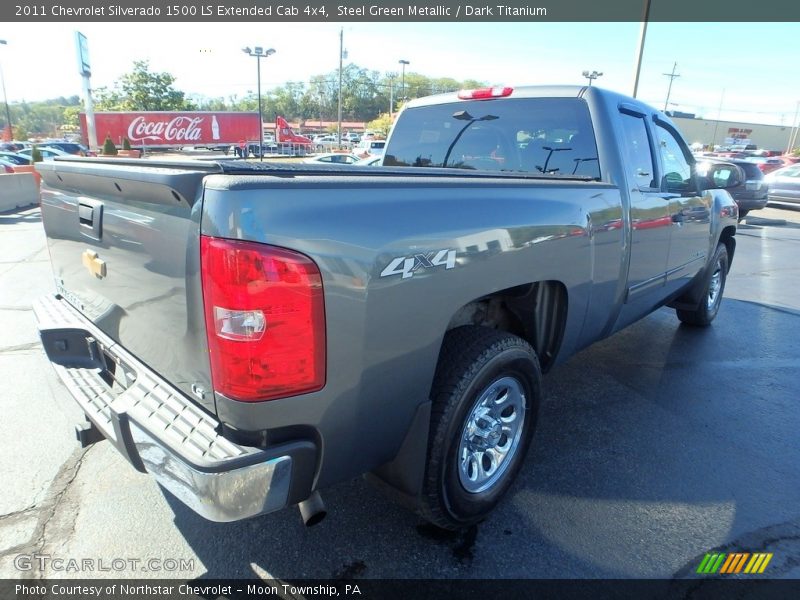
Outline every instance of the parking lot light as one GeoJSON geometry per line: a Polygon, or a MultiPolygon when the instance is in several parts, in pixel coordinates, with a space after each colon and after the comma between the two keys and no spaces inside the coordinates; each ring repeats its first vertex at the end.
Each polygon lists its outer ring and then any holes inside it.
{"type": "Polygon", "coordinates": [[[405,102],[406,99],[405,94],[405,67],[411,63],[407,60],[402,59],[397,62],[402,66],[401,85],[401,102],[405,102]]]}
{"type": "Polygon", "coordinates": [[[604,74],[595,70],[592,71],[584,70],[582,76],[588,79],[588,85],[591,86],[593,81],[604,74]]]}
{"type": "Polygon", "coordinates": [[[259,45],[253,48],[246,47],[241,50],[250,56],[256,57],[257,61],[257,91],[258,103],[259,125],[259,160],[263,161],[264,146],[263,129],[263,114],[261,92],[261,82],[260,59],[273,55],[276,51],[272,48],[265,49],[259,45]]]}

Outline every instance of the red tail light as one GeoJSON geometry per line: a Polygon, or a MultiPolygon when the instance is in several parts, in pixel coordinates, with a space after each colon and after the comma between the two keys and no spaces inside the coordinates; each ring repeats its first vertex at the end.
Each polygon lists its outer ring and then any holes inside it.
{"type": "Polygon", "coordinates": [[[509,96],[513,91],[513,87],[491,87],[489,88],[485,88],[462,90],[458,92],[458,98],[463,100],[476,99],[486,99],[509,96]]]}
{"type": "Polygon", "coordinates": [[[316,264],[309,258],[299,253],[263,244],[201,236],[201,260],[202,282],[212,379],[215,390],[232,399],[243,401],[262,401],[316,391],[325,384],[326,343],[324,305],[321,276],[316,264]]]}
{"type": "Polygon", "coordinates": [[[2,166],[4,171],[6,174],[10,174],[15,172],[13,168],[7,165],[0,165],[1,166],[2,166]]]}

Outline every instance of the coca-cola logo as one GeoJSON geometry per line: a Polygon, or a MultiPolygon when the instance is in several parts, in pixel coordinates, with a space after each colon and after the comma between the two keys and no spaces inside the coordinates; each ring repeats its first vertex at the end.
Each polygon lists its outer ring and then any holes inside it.
{"type": "Polygon", "coordinates": [[[128,139],[134,142],[139,141],[156,140],[168,142],[193,142],[201,140],[202,132],[200,125],[204,119],[200,117],[177,116],[168,121],[148,121],[145,116],[138,116],[133,119],[128,128],[128,139]]]}

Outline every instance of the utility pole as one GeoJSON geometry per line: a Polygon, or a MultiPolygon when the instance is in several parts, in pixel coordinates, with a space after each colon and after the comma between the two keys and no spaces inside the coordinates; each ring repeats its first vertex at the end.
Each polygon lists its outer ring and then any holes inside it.
{"type": "Polygon", "coordinates": [[[800,123],[798,123],[798,113],[800,113],[800,101],[798,101],[796,105],[796,109],[794,117],[792,122],[793,126],[790,133],[790,136],[786,154],[790,154],[793,149],[795,144],[797,140],[798,130],[800,130],[800,123]]]}
{"type": "Polygon", "coordinates": [[[715,124],[711,147],[710,149],[713,153],[716,143],[716,137],[719,124],[719,121],[721,117],[721,112],[723,104],[724,99],[725,89],[723,88],[721,95],[718,111],[717,118],[715,124]]]}
{"type": "Polygon", "coordinates": [[[390,101],[389,110],[390,118],[394,113],[394,81],[397,75],[396,73],[392,72],[387,74],[388,78],[390,82],[390,101]]]}
{"type": "Polygon", "coordinates": [[[666,112],[671,92],[672,85],[675,78],[680,77],[680,75],[676,73],[677,63],[675,62],[671,73],[664,73],[662,74],[670,78],[667,94],[664,107],[664,112],[666,112]]]}
{"type": "Polygon", "coordinates": [[[342,76],[344,52],[343,43],[343,28],[340,28],[339,66],[338,98],[338,109],[337,132],[337,143],[339,147],[341,146],[342,110],[342,76]]]}

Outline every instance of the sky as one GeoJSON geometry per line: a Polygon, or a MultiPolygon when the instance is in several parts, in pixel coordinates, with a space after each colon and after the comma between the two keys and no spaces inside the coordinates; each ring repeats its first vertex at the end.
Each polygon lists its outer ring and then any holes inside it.
{"type": "MultiPolygon", "coordinates": [[[[311,76],[331,72],[338,67],[339,30],[343,27],[347,61],[380,73],[400,72],[399,60],[409,60],[407,71],[434,77],[483,80],[490,84],[515,85],[544,84],[586,84],[581,72],[595,70],[604,73],[594,84],[631,95],[641,25],[637,23],[264,23],[0,23],[0,38],[9,42],[0,48],[0,58],[9,102],[30,101],[82,94],[82,83],[77,67],[74,31],[87,35],[92,69],[92,88],[110,86],[138,60],[149,60],[152,71],[167,71],[176,77],[175,87],[183,92],[213,97],[245,96],[256,89],[256,61],[241,52],[243,46],[273,47],[277,53],[262,62],[262,92],[290,81],[308,81],[311,76]]],[[[800,23],[650,23],[647,30],[638,97],[663,110],[674,62],[680,77],[674,78],[668,109],[689,112],[708,118],[792,126],[800,97],[800,23]]]]}

